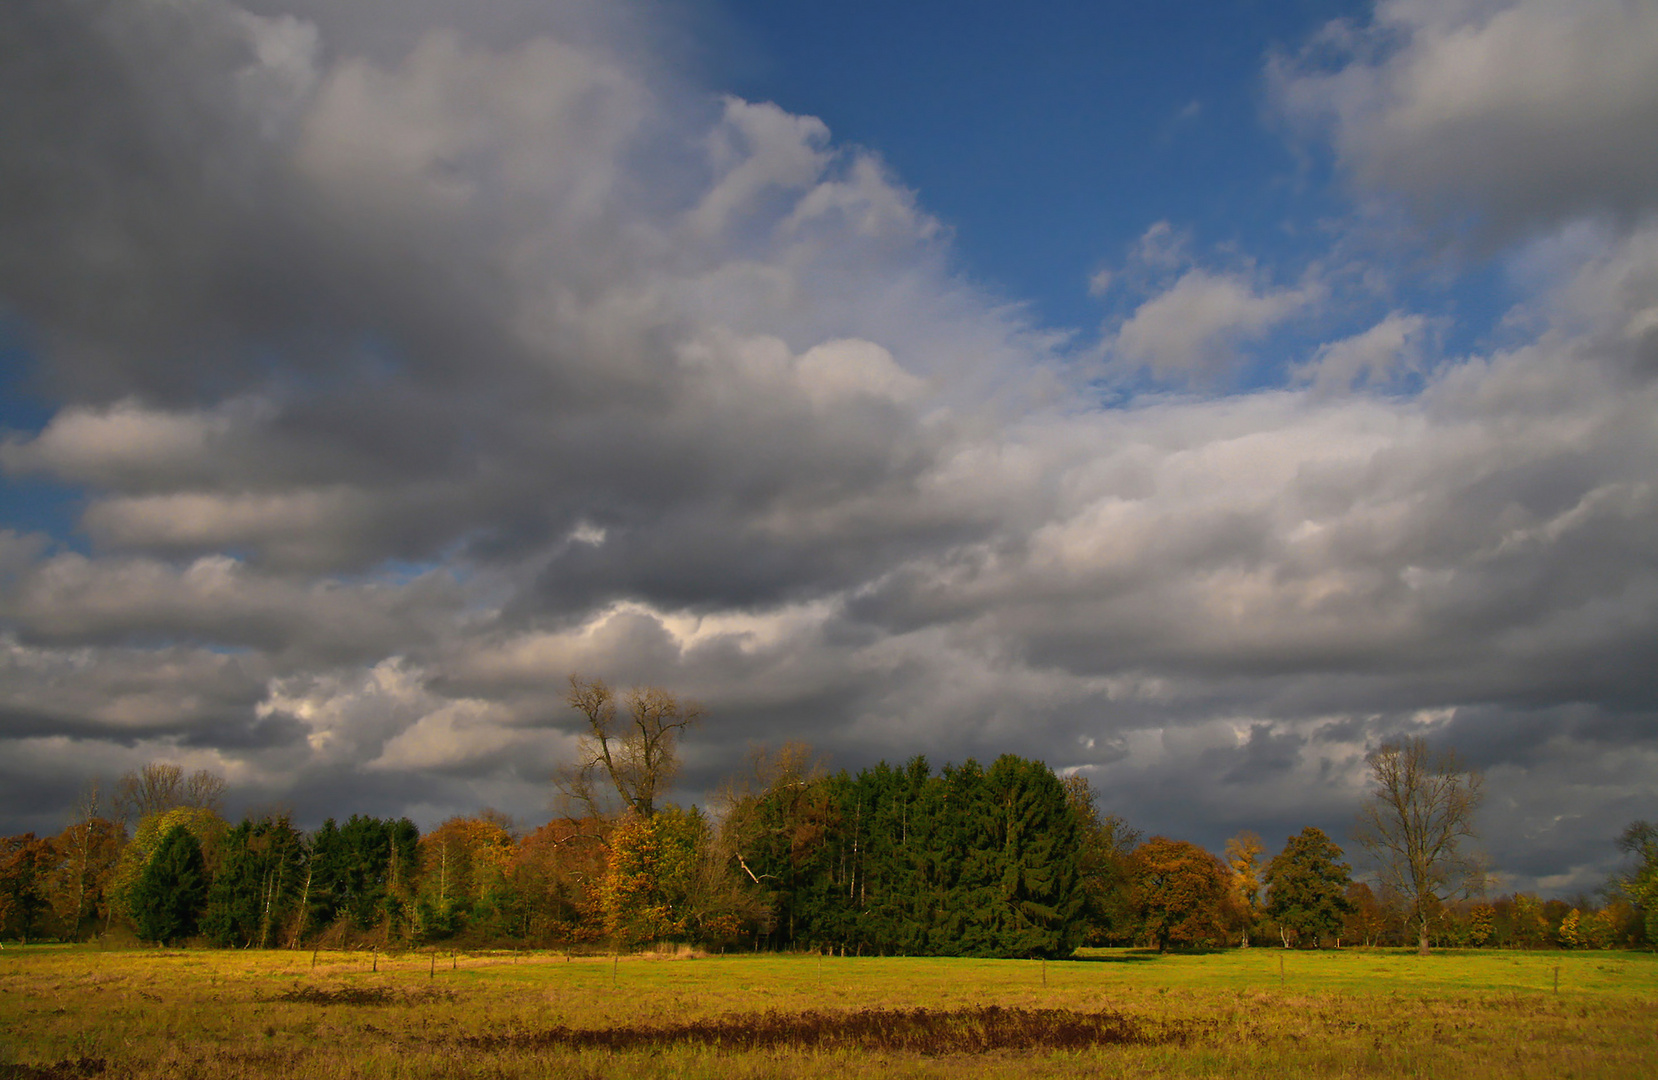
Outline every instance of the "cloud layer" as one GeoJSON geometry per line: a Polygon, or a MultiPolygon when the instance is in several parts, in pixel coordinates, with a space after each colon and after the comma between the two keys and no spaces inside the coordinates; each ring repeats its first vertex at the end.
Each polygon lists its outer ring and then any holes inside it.
{"type": "Polygon", "coordinates": [[[80,540],[0,533],[0,811],[13,828],[54,829],[78,779],[163,756],[224,772],[247,802],[289,800],[305,818],[361,810],[436,819],[491,803],[533,818],[574,731],[559,690],[568,672],[663,684],[705,702],[711,719],[686,745],[685,795],[705,793],[754,740],[809,739],[848,767],[923,752],[938,761],[1016,751],[1089,773],[1110,806],[1138,824],[1217,846],[1236,830],[1345,829],[1362,793],[1365,749],[1402,732],[1456,744],[1490,775],[1493,858],[1514,886],[1566,889],[1598,885],[1622,823],[1658,812],[1653,668],[1658,662],[1658,221],[1654,217],[1658,27],[1640,4],[1382,4],[1368,26],[1338,26],[1268,73],[1283,114],[1306,124],[1366,199],[1400,200],[1429,245],[1452,211],[1486,227],[1525,304],[1466,355],[1441,355],[1436,318],[1401,301],[1278,362],[1265,385],[1227,394],[1227,375],[1284,326],[1333,327],[1365,271],[1395,272],[1358,238],[1331,255],[1375,267],[1268,268],[1193,251],[1156,225],[1116,281],[1141,293],[1093,348],[1042,331],[956,275],[945,231],[873,153],[837,145],[819,120],[708,92],[667,73],[647,21],[624,9],[394,11],[360,22],[322,6],[23,1],[0,16],[0,126],[19,133],[0,170],[0,304],[28,332],[55,415],[0,444],[0,468],[82,492],[80,540]],[[1521,49],[1538,64],[1487,63],[1521,49]]]}

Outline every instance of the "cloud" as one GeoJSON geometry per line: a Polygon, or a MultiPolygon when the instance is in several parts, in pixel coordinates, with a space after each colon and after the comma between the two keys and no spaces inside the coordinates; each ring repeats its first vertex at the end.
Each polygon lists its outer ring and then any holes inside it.
{"type": "Polygon", "coordinates": [[[344,583],[263,573],[223,555],[201,557],[184,566],[138,557],[90,559],[76,553],[62,553],[29,564],[0,595],[0,610],[26,640],[37,643],[112,643],[199,640],[221,648],[254,648],[289,662],[370,660],[435,640],[445,634],[468,597],[450,576],[438,570],[401,582],[344,583]]]}
{"type": "Polygon", "coordinates": [[[1116,332],[1111,350],[1133,364],[1149,368],[1154,375],[1165,378],[1188,374],[1213,376],[1232,360],[1238,344],[1257,339],[1313,302],[1321,291],[1315,283],[1287,289],[1260,291],[1243,275],[1219,273],[1197,268],[1186,271],[1165,291],[1141,304],[1116,332]]]}
{"type": "Polygon", "coordinates": [[[1373,386],[1384,386],[1401,369],[1407,370],[1417,362],[1427,321],[1423,316],[1393,311],[1380,322],[1358,335],[1321,345],[1309,361],[1295,369],[1294,376],[1299,381],[1310,382],[1316,391],[1327,392],[1349,389],[1361,383],[1373,386]]]}
{"type": "Polygon", "coordinates": [[[1458,357],[1426,356],[1445,318],[1348,294],[1340,274],[1284,276],[1242,254],[1210,266],[1176,224],[1155,222],[1101,289],[1141,299],[1106,336],[1107,371],[959,277],[945,230],[874,154],[837,144],[821,120],[675,83],[644,9],[587,5],[231,5],[32,4],[0,17],[0,120],[18,139],[0,169],[0,300],[31,332],[55,414],[0,444],[5,474],[67,485],[84,505],[75,537],[0,532],[0,789],[31,792],[0,807],[23,827],[56,828],[37,806],[66,803],[79,776],[170,755],[223,770],[247,799],[292,801],[305,821],[358,811],[435,820],[488,803],[534,816],[575,729],[562,689],[570,672],[667,686],[706,703],[710,720],[687,739],[683,798],[711,791],[751,741],[808,737],[846,767],[925,752],[936,762],[1014,750],[1087,775],[1131,822],[1217,846],[1238,829],[1343,831],[1363,791],[1364,749],[1406,731],[1465,746],[1507,802],[1491,843],[1517,887],[1594,885],[1621,819],[1652,814],[1653,758],[1658,442],[1658,232],[1620,176],[1643,151],[1569,145],[1591,168],[1569,184],[1554,141],[1533,168],[1518,149],[1527,133],[1636,114],[1646,16],[1621,8],[1385,6],[1326,63],[1279,67],[1281,101],[1324,124],[1338,158],[1369,193],[1426,205],[1450,197],[1520,236],[1498,267],[1523,301],[1458,357]],[[1540,72],[1451,62],[1503,43],[1553,42],[1567,59],[1600,39],[1615,54],[1596,98],[1578,61],[1540,72]],[[1227,366],[1294,326],[1306,335],[1282,384],[1224,394],[1227,366]],[[1617,212],[1592,225],[1558,223],[1596,208],[1617,212]],[[1144,391],[1140,372],[1184,392],[1144,391]]]}
{"type": "Polygon", "coordinates": [[[1379,3],[1368,25],[1337,25],[1302,60],[1280,60],[1272,69],[1277,96],[1290,118],[1326,127],[1337,160],[1360,185],[1375,193],[1403,197],[1428,215],[1471,215],[1496,237],[1509,238],[1586,214],[1610,214],[1629,222],[1654,210],[1653,177],[1658,161],[1658,12],[1646,4],[1614,0],[1516,0],[1500,3],[1391,1],[1379,3]]]}

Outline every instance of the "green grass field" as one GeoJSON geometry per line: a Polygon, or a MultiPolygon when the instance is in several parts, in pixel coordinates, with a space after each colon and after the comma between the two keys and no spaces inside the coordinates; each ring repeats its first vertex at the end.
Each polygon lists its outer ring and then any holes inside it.
{"type": "Polygon", "coordinates": [[[1396,951],[1287,952],[1259,948],[1197,956],[1100,950],[1068,962],[790,956],[567,958],[560,954],[322,953],[278,952],[110,950],[83,947],[15,946],[0,952],[0,1078],[81,1076],[378,1078],[405,1077],[1143,1077],[1632,1077],[1658,1075],[1658,955],[1619,952],[1539,953],[1442,952],[1425,958],[1396,951]]]}

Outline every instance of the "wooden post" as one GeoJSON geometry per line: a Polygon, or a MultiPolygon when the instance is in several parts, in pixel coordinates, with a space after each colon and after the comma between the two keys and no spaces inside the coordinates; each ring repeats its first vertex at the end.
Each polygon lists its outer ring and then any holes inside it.
{"type": "Polygon", "coordinates": [[[1555,965],[1553,969],[1553,991],[1557,996],[1559,992],[1559,966],[1555,965]]]}
{"type": "Polygon", "coordinates": [[[436,951],[434,946],[429,954],[429,979],[435,979],[435,959],[436,951]]]}
{"type": "Polygon", "coordinates": [[[371,949],[372,963],[372,971],[377,974],[378,950],[376,946],[375,948],[371,949]]]}
{"type": "Polygon", "coordinates": [[[457,970],[457,964],[456,953],[452,948],[451,952],[452,970],[457,970]]]}
{"type": "Polygon", "coordinates": [[[1041,970],[1042,984],[1044,987],[1048,986],[1046,972],[1046,962],[1045,957],[1041,959],[1041,970]]]}
{"type": "Polygon", "coordinates": [[[619,964],[619,956],[613,956],[613,989],[615,989],[617,985],[617,975],[619,964]]]}
{"type": "Polygon", "coordinates": [[[1285,963],[1283,954],[1280,952],[1280,980],[1281,990],[1285,989],[1285,963]]]}

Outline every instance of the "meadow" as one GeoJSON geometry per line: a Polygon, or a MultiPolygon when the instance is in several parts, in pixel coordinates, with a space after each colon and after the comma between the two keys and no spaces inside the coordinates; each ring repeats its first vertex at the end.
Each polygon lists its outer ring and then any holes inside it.
{"type": "Polygon", "coordinates": [[[1297,952],[1258,948],[1199,955],[1099,949],[1065,962],[790,955],[569,956],[547,952],[476,954],[123,949],[47,945],[0,950],[0,1077],[336,1078],[941,1077],[1624,1077],[1658,1075],[1658,956],[1648,953],[1447,951],[1424,957],[1389,949],[1297,952]]]}

